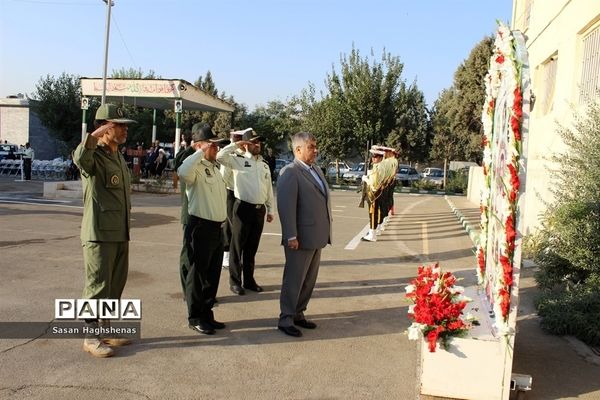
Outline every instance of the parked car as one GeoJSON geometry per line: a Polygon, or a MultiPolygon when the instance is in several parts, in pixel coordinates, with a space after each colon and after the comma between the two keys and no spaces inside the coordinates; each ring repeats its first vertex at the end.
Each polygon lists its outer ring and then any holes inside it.
{"type": "Polygon", "coordinates": [[[362,181],[362,176],[365,175],[365,164],[366,163],[362,162],[360,163],[355,165],[347,172],[342,175],[343,179],[352,183],[358,184],[362,181]]]}
{"type": "MultiPolygon", "coordinates": [[[[331,178],[335,178],[337,175],[336,162],[330,162],[327,167],[326,173],[327,177],[331,178]]],[[[343,177],[343,174],[350,171],[351,168],[346,162],[342,161],[338,161],[339,172],[339,176],[343,177]]]]}
{"type": "Polygon", "coordinates": [[[1,160],[7,157],[11,152],[17,157],[22,153],[17,145],[4,143],[5,144],[0,144],[0,160],[1,160]]]}
{"type": "Polygon", "coordinates": [[[276,159],[275,162],[275,167],[272,179],[275,181],[277,178],[281,169],[286,165],[291,163],[292,162],[284,159],[276,159]]]}
{"type": "Polygon", "coordinates": [[[424,181],[432,183],[436,186],[440,188],[444,187],[443,186],[444,180],[444,174],[443,170],[439,169],[434,169],[436,170],[431,171],[428,175],[423,178],[424,181]]]}
{"type": "Polygon", "coordinates": [[[411,183],[420,179],[420,175],[415,168],[408,165],[404,165],[400,164],[398,168],[396,175],[396,179],[404,186],[410,186],[411,183]]]}
{"type": "Polygon", "coordinates": [[[443,175],[443,170],[440,168],[431,167],[427,167],[422,171],[421,176],[422,177],[424,178],[427,177],[433,173],[442,173],[443,175]]]}

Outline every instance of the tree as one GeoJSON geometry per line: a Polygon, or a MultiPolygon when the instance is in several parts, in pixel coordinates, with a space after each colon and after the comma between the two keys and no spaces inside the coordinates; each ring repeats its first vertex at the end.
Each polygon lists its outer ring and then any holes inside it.
{"type": "Polygon", "coordinates": [[[401,153],[401,158],[410,161],[423,161],[428,158],[431,138],[431,127],[429,119],[429,113],[427,109],[424,95],[418,88],[416,82],[407,88],[402,82],[400,92],[395,107],[396,120],[395,126],[388,136],[385,142],[388,146],[400,149],[401,153]]]}
{"type": "Polygon", "coordinates": [[[327,92],[321,99],[316,100],[314,86],[310,85],[303,93],[299,102],[303,119],[302,125],[316,135],[319,140],[319,146],[325,156],[336,159],[346,157],[352,149],[363,149],[366,142],[383,143],[395,126],[395,105],[398,97],[403,66],[398,57],[394,57],[384,51],[380,61],[376,60],[371,62],[368,57],[363,58],[354,46],[349,56],[340,56],[340,73],[333,68],[326,78],[327,92]]]}
{"type": "Polygon", "coordinates": [[[245,118],[245,127],[251,127],[261,136],[265,137],[265,147],[271,149],[275,154],[277,151],[277,145],[288,138],[297,131],[300,125],[297,115],[297,111],[293,100],[286,103],[279,101],[269,101],[266,106],[259,106],[245,118]]]}
{"type": "Polygon", "coordinates": [[[484,78],[487,72],[490,58],[492,54],[493,42],[492,37],[486,37],[474,47],[469,56],[456,70],[452,87],[442,92],[436,102],[437,106],[433,116],[434,144],[431,155],[434,159],[455,158],[470,161],[481,162],[482,156],[481,144],[483,137],[483,129],[481,121],[481,112],[485,98],[485,89],[484,78]],[[444,144],[453,144],[452,150],[443,148],[444,144]],[[447,153],[447,157],[441,157],[443,152],[447,153]],[[438,134],[444,137],[437,138],[438,134]]]}
{"type": "Polygon", "coordinates": [[[458,158],[462,158],[462,154],[459,156],[458,139],[457,135],[454,135],[451,126],[451,120],[453,120],[452,107],[454,101],[452,89],[444,89],[434,104],[431,115],[431,123],[433,135],[431,148],[429,156],[430,160],[436,161],[453,160],[458,158]]]}
{"type": "MultiPolygon", "coordinates": [[[[65,143],[67,147],[67,152],[75,148],[81,138],[81,118],[82,114],[81,107],[80,84],[79,77],[63,72],[58,78],[48,75],[44,78],[40,78],[36,86],[36,90],[32,97],[32,107],[34,111],[39,117],[42,124],[49,129],[51,134],[60,141],[65,143]]],[[[88,124],[92,123],[93,113],[88,113],[88,124]]]]}

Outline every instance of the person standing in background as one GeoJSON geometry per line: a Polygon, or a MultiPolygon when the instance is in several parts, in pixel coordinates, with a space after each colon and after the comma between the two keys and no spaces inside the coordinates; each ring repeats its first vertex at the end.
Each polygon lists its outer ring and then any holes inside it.
{"type": "Polygon", "coordinates": [[[304,314],[315,286],[319,268],[322,248],[331,243],[332,233],[332,217],[329,191],[323,172],[314,164],[318,153],[315,137],[311,133],[301,132],[294,135],[292,139],[292,149],[295,157],[294,161],[281,170],[277,186],[277,204],[282,232],[282,243],[284,247],[285,261],[280,299],[280,314],[277,328],[288,336],[299,337],[303,334],[296,326],[308,329],[314,329],[318,326],[312,321],[307,320],[304,314]]]}
{"type": "Polygon", "coordinates": [[[362,180],[367,184],[367,198],[369,205],[369,230],[367,234],[361,238],[361,240],[373,242],[376,241],[376,230],[378,226],[381,212],[380,207],[381,207],[382,181],[383,175],[381,169],[381,164],[383,159],[384,151],[378,150],[374,145],[369,151],[372,155],[372,168],[367,174],[362,176],[362,180]]]}
{"type": "Polygon", "coordinates": [[[22,157],[23,161],[23,165],[24,179],[27,180],[31,180],[32,162],[34,158],[35,154],[34,150],[30,147],[30,143],[28,141],[25,145],[25,150],[24,148],[22,157]]]}

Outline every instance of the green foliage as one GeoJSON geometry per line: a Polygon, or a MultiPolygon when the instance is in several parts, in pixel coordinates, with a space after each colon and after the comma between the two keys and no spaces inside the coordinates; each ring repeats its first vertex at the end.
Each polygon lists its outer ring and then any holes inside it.
{"type": "MultiPolygon", "coordinates": [[[[71,75],[64,72],[57,78],[49,75],[44,78],[40,78],[36,86],[36,90],[32,98],[32,108],[38,116],[42,124],[49,129],[52,135],[57,139],[65,143],[67,148],[67,153],[74,149],[81,139],[81,119],[82,115],[79,77],[75,75],[71,75]]],[[[92,122],[93,114],[88,112],[88,124],[92,122]]],[[[97,108],[97,103],[91,105],[97,108]]]]}
{"type": "Polygon", "coordinates": [[[541,326],[544,330],[557,335],[572,335],[593,346],[600,345],[600,312],[600,280],[596,280],[593,284],[577,285],[568,291],[554,292],[546,292],[536,300],[536,306],[539,314],[542,319],[541,326]]]}
{"type": "Polygon", "coordinates": [[[251,127],[261,136],[265,137],[265,143],[264,148],[272,149],[274,157],[276,156],[277,146],[280,142],[284,141],[299,130],[300,122],[296,116],[297,112],[293,102],[284,103],[280,101],[269,101],[266,106],[259,106],[245,118],[245,127],[251,127]]]}
{"type": "Polygon", "coordinates": [[[578,116],[572,128],[561,127],[559,131],[567,150],[552,157],[557,166],[552,172],[555,200],[549,206],[543,218],[542,228],[526,240],[526,250],[540,268],[536,275],[536,280],[543,294],[538,301],[538,310],[544,319],[543,326],[550,331],[559,334],[573,334],[590,344],[600,344],[600,328],[597,317],[600,311],[599,290],[600,286],[600,202],[600,128],[600,102],[591,104],[586,115],[578,116]]]}
{"type": "Polygon", "coordinates": [[[401,85],[399,95],[395,107],[396,122],[394,127],[385,141],[387,145],[401,150],[400,158],[411,161],[423,161],[428,158],[432,131],[424,96],[415,83],[407,88],[404,84],[401,85]]]}
{"type": "Polygon", "coordinates": [[[468,182],[468,175],[459,173],[455,173],[453,174],[449,174],[449,177],[446,183],[446,187],[445,188],[446,192],[457,193],[463,193],[467,190],[468,182]]]}
{"type": "Polygon", "coordinates": [[[434,135],[431,152],[431,160],[440,161],[444,159],[457,159],[480,162],[482,157],[481,145],[483,134],[483,129],[481,121],[481,112],[485,99],[485,91],[484,78],[487,72],[493,47],[493,38],[487,36],[475,46],[464,63],[460,65],[455,73],[452,87],[442,92],[436,103],[432,117],[432,122],[434,135]]]}
{"type": "Polygon", "coordinates": [[[313,84],[304,90],[298,101],[303,128],[317,135],[321,152],[326,159],[343,159],[353,153],[360,152],[370,143],[386,144],[402,148],[404,158],[415,161],[424,159],[428,152],[429,140],[429,131],[428,115],[423,94],[414,83],[408,88],[401,78],[403,66],[399,59],[384,51],[380,59],[372,60],[368,57],[363,57],[357,49],[353,48],[350,54],[341,56],[339,72],[333,67],[326,79],[327,91],[317,100],[313,84]]]}

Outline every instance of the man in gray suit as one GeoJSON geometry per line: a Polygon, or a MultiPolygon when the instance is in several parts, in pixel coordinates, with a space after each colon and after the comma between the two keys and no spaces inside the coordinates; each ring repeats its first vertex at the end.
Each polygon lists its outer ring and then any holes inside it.
{"type": "Polygon", "coordinates": [[[303,334],[296,326],[308,329],[315,329],[317,325],[305,318],[304,314],[311,296],[317,278],[322,248],[331,243],[331,213],[330,196],[327,184],[322,172],[314,163],[318,152],[315,138],[311,133],[301,132],[292,137],[292,146],[295,157],[294,162],[284,167],[280,172],[277,184],[277,206],[282,229],[282,240],[286,261],[284,269],[280,301],[281,312],[277,328],[289,336],[299,337],[303,334]]]}

